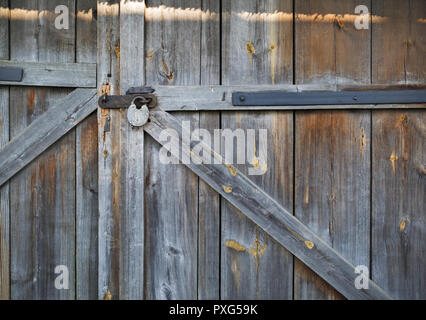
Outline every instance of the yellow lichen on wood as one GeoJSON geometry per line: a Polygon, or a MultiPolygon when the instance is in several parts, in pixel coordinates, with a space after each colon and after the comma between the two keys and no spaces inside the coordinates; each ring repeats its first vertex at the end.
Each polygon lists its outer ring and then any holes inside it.
{"type": "Polygon", "coordinates": [[[311,250],[314,248],[314,243],[310,241],[305,241],[305,244],[308,249],[311,250]]]}
{"type": "Polygon", "coordinates": [[[223,186],[223,190],[227,193],[232,193],[232,189],[233,190],[231,186],[223,186]]]}
{"type": "Polygon", "coordinates": [[[229,171],[232,176],[236,176],[237,175],[237,171],[236,168],[231,165],[226,165],[229,171]]]}
{"type": "Polygon", "coordinates": [[[260,162],[258,158],[256,156],[255,154],[252,160],[252,164],[254,168],[258,169],[260,166],[260,162]]]}
{"type": "Polygon", "coordinates": [[[397,162],[399,158],[398,157],[397,155],[396,157],[395,151],[393,151],[390,157],[390,160],[392,163],[393,172],[395,173],[396,171],[396,160],[397,162]]]}
{"type": "Polygon", "coordinates": [[[103,300],[112,300],[112,295],[109,289],[108,289],[106,294],[105,295],[103,300]]]}
{"type": "Polygon", "coordinates": [[[247,251],[247,249],[243,246],[241,245],[237,242],[233,240],[228,240],[230,241],[226,241],[225,244],[226,247],[231,248],[237,251],[247,251]]]}
{"type": "Polygon", "coordinates": [[[259,268],[260,259],[264,253],[267,247],[266,243],[262,246],[259,238],[260,234],[259,235],[259,231],[256,227],[256,238],[254,242],[254,247],[252,247],[249,249],[249,253],[254,257],[256,266],[256,270],[260,269],[259,268]]]}
{"type": "Polygon", "coordinates": [[[250,64],[252,67],[253,63],[253,55],[256,53],[255,48],[252,42],[250,41],[246,43],[246,50],[248,53],[250,57],[250,64]]]}

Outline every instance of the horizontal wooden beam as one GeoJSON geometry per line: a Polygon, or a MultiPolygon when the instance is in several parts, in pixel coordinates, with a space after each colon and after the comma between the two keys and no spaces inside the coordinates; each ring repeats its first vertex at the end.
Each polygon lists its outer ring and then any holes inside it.
{"type": "Polygon", "coordinates": [[[68,87],[73,88],[96,88],[96,64],[80,63],[49,63],[27,62],[0,60],[0,67],[17,68],[23,68],[23,76],[21,81],[0,81],[0,85],[28,86],[68,87]]]}
{"type": "Polygon", "coordinates": [[[301,222],[233,166],[225,164],[221,156],[216,153],[204,144],[202,155],[194,154],[189,146],[182,138],[182,127],[178,120],[159,108],[150,111],[150,122],[144,126],[145,131],[161,144],[177,158],[181,160],[185,158],[195,160],[184,164],[239,210],[314,271],[326,281],[349,299],[391,299],[388,295],[373,282],[369,279],[369,289],[358,290],[355,286],[356,275],[354,266],[301,222]],[[165,142],[159,138],[164,129],[173,129],[178,134],[165,142]],[[222,164],[209,164],[211,155],[222,164]],[[202,164],[195,164],[196,160],[202,164]]]}
{"type": "Polygon", "coordinates": [[[252,92],[283,91],[290,92],[321,91],[354,91],[373,90],[426,89],[426,86],[380,86],[376,85],[366,86],[358,86],[318,85],[261,85],[259,86],[165,86],[158,86],[154,87],[158,100],[158,105],[165,111],[229,111],[252,110],[328,110],[351,109],[421,109],[426,108],[426,104],[401,104],[335,105],[299,106],[290,105],[284,106],[233,106],[232,99],[233,92],[252,92]]]}
{"type": "Polygon", "coordinates": [[[25,129],[22,133],[12,140],[0,150],[0,186],[6,182],[49,147],[89,115],[97,109],[97,93],[96,89],[77,89],[59,101],[25,129]]]}

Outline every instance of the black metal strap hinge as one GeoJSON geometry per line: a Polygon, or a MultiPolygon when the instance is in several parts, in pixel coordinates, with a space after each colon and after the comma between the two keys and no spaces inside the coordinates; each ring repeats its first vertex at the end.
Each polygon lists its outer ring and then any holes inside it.
{"type": "Polygon", "coordinates": [[[23,77],[23,72],[24,72],[22,68],[12,67],[0,67],[0,81],[20,82],[22,81],[23,77]]]}
{"type": "Polygon", "coordinates": [[[274,91],[252,92],[234,92],[232,96],[232,102],[234,106],[296,106],[331,105],[340,105],[397,104],[413,104],[426,102],[426,90],[371,90],[369,91],[340,91],[336,92],[328,91],[314,91],[294,92],[274,91]]]}

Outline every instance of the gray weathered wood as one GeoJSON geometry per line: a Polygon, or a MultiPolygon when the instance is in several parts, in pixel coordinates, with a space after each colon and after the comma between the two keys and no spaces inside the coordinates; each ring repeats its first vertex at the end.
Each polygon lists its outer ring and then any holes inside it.
{"type": "MultiPolygon", "coordinates": [[[[165,165],[159,161],[159,145],[148,136],[145,141],[145,188],[146,244],[145,257],[150,263],[146,264],[145,275],[145,299],[197,299],[197,294],[198,194],[198,177],[184,167],[177,165],[165,165]]],[[[202,23],[201,0],[156,0],[147,2],[145,31],[146,73],[146,81],[148,85],[200,85],[201,31],[202,23]]],[[[199,127],[199,113],[177,113],[180,121],[189,121],[192,128],[199,127]]]]}
{"type": "Polygon", "coordinates": [[[247,177],[234,167],[224,164],[223,158],[202,142],[200,144],[205,152],[200,155],[195,154],[187,143],[182,138],[183,129],[179,121],[174,117],[158,108],[150,112],[150,121],[144,128],[155,140],[161,144],[177,158],[181,160],[183,156],[193,157],[202,164],[192,162],[184,164],[189,168],[238,209],[252,221],[340,292],[348,298],[353,299],[391,299],[388,295],[373,282],[369,279],[369,289],[356,289],[354,282],[356,275],[354,271],[356,267],[343,258],[340,254],[297,219],[287,211],[276,201],[247,177]],[[178,136],[172,137],[165,143],[160,137],[162,131],[168,128],[175,130],[178,136]],[[212,154],[222,164],[207,164],[212,154]]]}
{"type": "Polygon", "coordinates": [[[96,64],[82,63],[63,63],[41,62],[26,62],[16,61],[0,60],[0,67],[18,67],[24,69],[23,78],[21,82],[11,81],[0,81],[0,85],[27,86],[70,87],[92,88],[96,87],[96,64]]]}
{"type": "MultiPolygon", "coordinates": [[[[97,118],[95,111],[76,127],[76,299],[83,300],[93,300],[98,298],[98,229],[98,219],[99,215],[98,204],[98,151],[97,118]]],[[[76,29],[76,60],[80,63],[97,63],[97,34],[95,10],[97,9],[97,0],[77,0],[76,29]]]]}
{"type": "MultiPolygon", "coordinates": [[[[314,112],[296,112],[295,181],[295,215],[348,261],[356,266],[361,265],[369,267],[370,259],[369,251],[370,243],[370,113],[366,111],[312,111],[314,112]]],[[[370,83],[370,31],[356,29],[352,18],[356,6],[361,4],[370,7],[370,1],[351,0],[347,1],[331,0],[320,1],[310,0],[296,0],[296,84],[330,83],[343,86],[352,85],[365,85],[370,83]]],[[[341,299],[341,295],[323,281],[298,260],[295,261],[295,299],[341,299]]]]}
{"type": "Polygon", "coordinates": [[[77,89],[64,98],[59,100],[56,104],[34,121],[17,136],[0,150],[0,186],[10,179],[44,151],[58,140],[94,111],[97,107],[97,101],[96,90],[92,89],[77,89]]]}
{"type": "MultiPolygon", "coordinates": [[[[211,85],[199,86],[178,86],[174,87],[168,86],[152,86],[155,88],[159,106],[166,111],[215,111],[270,110],[304,110],[317,109],[321,110],[340,109],[404,109],[409,108],[416,109],[426,108],[426,104],[417,104],[399,105],[391,104],[369,105],[340,105],[318,106],[232,106],[232,92],[243,91],[256,92],[276,90],[282,90],[288,92],[319,91],[362,90],[388,89],[381,86],[356,86],[346,85],[324,84],[320,84],[310,84],[288,85],[283,84],[269,85],[231,85],[215,86],[211,85]]],[[[419,86],[418,89],[424,89],[424,86],[419,86]]],[[[389,90],[395,87],[388,86],[389,90]]]]}
{"type": "Polygon", "coordinates": [[[425,165],[426,161],[426,114],[412,111],[401,112],[397,111],[389,112],[376,112],[373,117],[373,148],[372,215],[372,278],[397,299],[426,299],[426,273],[425,269],[426,243],[425,221],[426,203],[425,199],[426,189],[425,177],[426,173],[425,165]]]}
{"type": "MultiPolygon", "coordinates": [[[[119,299],[120,295],[119,261],[120,257],[119,236],[119,226],[115,221],[120,219],[120,183],[116,178],[119,174],[116,169],[120,158],[113,154],[112,146],[113,140],[112,133],[121,130],[116,126],[111,129],[112,115],[111,110],[98,109],[98,132],[99,192],[98,196],[99,204],[98,237],[99,237],[98,258],[98,298],[108,300],[119,299]]],[[[98,95],[108,92],[112,94],[120,94],[119,81],[119,61],[115,49],[119,44],[119,1],[97,1],[97,30],[98,52],[97,65],[98,95]]]]}
{"type": "MultiPolygon", "coordinates": [[[[111,112],[112,122],[112,130],[120,128],[117,132],[110,132],[113,136],[113,150],[117,150],[121,155],[119,174],[120,187],[124,189],[121,193],[120,198],[115,200],[120,202],[120,218],[119,222],[120,234],[120,299],[143,299],[144,279],[144,157],[144,132],[142,127],[138,128],[132,127],[127,120],[126,112],[116,112],[111,112]],[[115,127],[115,121],[119,126],[115,127]]],[[[122,95],[131,87],[141,86],[145,83],[144,56],[145,58],[144,45],[145,2],[141,0],[135,1],[121,1],[120,8],[120,46],[119,51],[120,73],[120,89],[122,95]]]]}
{"type": "MultiPolygon", "coordinates": [[[[11,214],[11,298],[16,299],[75,299],[75,132],[72,130],[49,148],[34,161],[22,170],[10,182],[11,214]],[[56,277],[54,268],[59,265],[65,265],[69,272],[69,290],[56,290],[54,283],[56,277]]],[[[75,61],[75,20],[72,14],[68,30],[59,30],[54,27],[55,9],[56,5],[66,5],[73,13],[75,9],[75,0],[58,1],[17,1],[11,1],[10,41],[10,59],[15,61],[34,62],[71,63],[75,61]]],[[[70,89],[52,88],[11,87],[10,100],[10,129],[11,139],[15,138],[29,125],[40,117],[71,91],[70,89]]]]}
{"type": "MultiPolygon", "coordinates": [[[[6,184],[0,188],[0,300],[6,300],[10,299],[10,232],[9,189],[9,184],[6,184]]],[[[9,87],[0,87],[0,149],[9,142],[9,87]]],[[[0,0],[0,37],[2,40],[0,43],[0,59],[9,59],[9,15],[8,0],[0,0]]]]}
{"type": "MultiPolygon", "coordinates": [[[[418,111],[373,111],[372,200],[372,279],[385,289],[396,299],[426,299],[426,293],[426,246],[425,217],[426,207],[425,194],[426,196],[425,169],[426,159],[425,128],[426,118],[424,110],[418,111]]],[[[426,40],[424,18],[426,4],[423,0],[400,1],[390,1],[374,0],[373,5],[373,42],[373,83],[387,84],[414,83],[425,83],[426,78],[425,51],[424,44],[426,40]],[[386,16],[386,20],[379,19],[386,16]]]]}
{"type": "MultiPolygon", "coordinates": [[[[218,300],[220,297],[220,196],[203,181],[199,179],[198,232],[198,299],[203,300],[218,300]]],[[[201,60],[201,85],[220,84],[220,2],[215,0],[202,0],[202,7],[201,60]]],[[[220,129],[220,112],[200,112],[199,121],[199,127],[208,130],[213,137],[214,129],[220,129]]]]}
{"type": "MultiPolygon", "coordinates": [[[[256,87],[263,84],[279,85],[292,83],[293,73],[292,52],[293,48],[292,37],[292,1],[283,1],[234,0],[223,2],[222,45],[223,43],[222,80],[224,85],[249,85],[256,87]]],[[[221,244],[222,248],[221,263],[221,298],[226,299],[291,299],[293,290],[293,258],[290,253],[261,229],[226,201],[222,201],[221,244]]],[[[281,205],[292,208],[293,190],[293,114],[289,112],[228,112],[222,114],[221,129],[267,129],[267,164],[259,161],[259,144],[256,145],[257,151],[253,157],[246,160],[246,164],[237,166],[243,173],[247,173],[248,168],[265,167],[265,175],[250,176],[250,180],[267,192],[281,205]]],[[[219,98],[231,99],[231,93],[219,98]]]]}

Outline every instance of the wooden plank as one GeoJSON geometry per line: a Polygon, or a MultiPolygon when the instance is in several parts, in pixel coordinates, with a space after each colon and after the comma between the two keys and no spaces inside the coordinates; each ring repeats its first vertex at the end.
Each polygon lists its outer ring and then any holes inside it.
{"type": "MultiPolygon", "coordinates": [[[[113,141],[111,123],[112,114],[110,110],[98,109],[98,132],[99,190],[98,198],[99,204],[98,237],[99,244],[98,251],[98,299],[119,299],[120,295],[119,288],[119,264],[120,254],[118,225],[114,222],[120,218],[119,198],[120,194],[120,186],[117,180],[112,181],[114,175],[118,175],[117,166],[118,157],[113,153],[112,146],[113,141]]],[[[97,1],[97,30],[98,52],[97,64],[98,76],[98,95],[107,92],[111,94],[120,94],[119,79],[119,62],[115,49],[119,42],[119,1],[97,1]]],[[[114,128],[115,133],[120,128],[114,128]]]]}
{"type": "MultiPolygon", "coordinates": [[[[292,1],[259,1],[255,0],[245,1],[240,0],[223,2],[223,31],[222,35],[223,43],[222,80],[225,85],[289,84],[293,78],[292,57],[292,1]]],[[[221,298],[226,299],[292,299],[293,257],[288,251],[227,202],[222,200],[222,225],[221,244],[222,248],[221,273],[221,298]]],[[[291,112],[242,112],[236,113],[228,112],[222,114],[222,129],[267,129],[267,163],[260,165],[267,166],[266,172],[259,176],[249,176],[251,180],[268,193],[282,205],[292,209],[293,179],[293,116],[291,112]]],[[[237,166],[244,174],[257,163],[259,154],[255,154],[251,159],[246,159],[246,164],[237,166]]]]}
{"type": "Polygon", "coordinates": [[[178,120],[166,112],[157,108],[150,111],[150,122],[144,126],[145,131],[177,158],[182,161],[184,157],[194,157],[200,164],[191,162],[184,164],[189,168],[221,195],[280,244],[285,247],[293,254],[349,299],[389,299],[390,297],[372,281],[368,281],[369,289],[356,289],[354,283],[356,277],[355,266],[350,263],[328,244],[309,229],[300,221],[286,210],[282,206],[235,167],[225,164],[225,160],[204,143],[200,142],[200,147],[205,151],[201,155],[193,152],[191,146],[183,140],[183,134],[184,130],[178,120]],[[166,143],[160,136],[164,129],[174,129],[177,135],[171,137],[166,143]],[[212,155],[220,164],[208,164],[212,155]]]}
{"type": "Polygon", "coordinates": [[[426,210],[425,200],[426,186],[424,181],[426,172],[425,165],[425,134],[426,112],[421,113],[412,111],[403,112],[395,111],[389,112],[375,112],[373,120],[373,173],[374,171],[372,186],[373,190],[372,233],[372,277],[396,299],[425,299],[426,295],[424,261],[426,250],[424,244],[426,240],[426,235],[424,231],[424,214],[426,210]]]}
{"type": "MultiPolygon", "coordinates": [[[[127,120],[126,111],[116,110],[101,110],[100,115],[100,164],[100,210],[101,218],[99,224],[100,253],[99,268],[99,298],[116,299],[143,299],[144,263],[144,156],[142,151],[144,147],[144,134],[142,129],[131,127],[127,120]]],[[[100,87],[107,77],[108,72],[112,77],[111,93],[118,92],[124,94],[131,86],[140,86],[144,84],[144,1],[121,1],[121,5],[117,2],[98,3],[98,12],[103,16],[98,21],[98,48],[102,48],[98,60],[100,74],[98,78],[100,87]]]]}
{"type": "MultiPolygon", "coordinates": [[[[426,299],[426,274],[424,266],[425,249],[424,214],[426,210],[425,203],[425,123],[426,119],[424,110],[420,111],[373,111],[373,147],[372,164],[373,168],[372,197],[372,279],[381,285],[396,299],[426,299]]],[[[373,66],[373,83],[387,84],[404,83],[424,83],[426,78],[426,68],[424,62],[425,51],[424,47],[425,37],[424,13],[426,9],[426,2],[419,0],[405,1],[385,1],[373,0],[373,66]]]]}
{"type": "Polygon", "coordinates": [[[386,1],[382,0],[373,0],[372,15],[373,13],[372,24],[373,39],[372,44],[372,75],[374,84],[399,84],[416,83],[423,84],[426,77],[426,72],[424,66],[424,43],[426,38],[424,30],[424,19],[425,5],[424,1],[418,0],[413,0],[406,2],[395,0],[386,1]]]}
{"type": "Polygon", "coordinates": [[[96,90],[92,89],[76,89],[75,91],[59,101],[42,115],[33,122],[1,149],[0,154],[0,185],[2,185],[14,176],[18,172],[35,159],[44,151],[57,141],[89,115],[97,108],[97,101],[96,90]]]}
{"type": "MultiPolygon", "coordinates": [[[[112,130],[120,128],[117,132],[112,131],[113,139],[113,149],[119,150],[121,154],[120,173],[118,178],[120,182],[120,187],[124,189],[119,198],[114,201],[120,201],[120,275],[120,299],[143,299],[144,281],[144,151],[144,135],[143,128],[133,128],[128,122],[126,112],[120,112],[115,116],[112,112],[112,130]]],[[[127,1],[122,0],[120,6],[120,52],[119,56],[120,66],[120,86],[121,94],[125,94],[130,87],[142,86],[145,82],[144,57],[145,57],[144,44],[145,2],[141,0],[127,1]]]]}
{"type": "MultiPolygon", "coordinates": [[[[198,177],[185,168],[175,164],[161,164],[159,157],[159,146],[149,136],[145,141],[146,166],[145,189],[146,242],[145,259],[150,262],[145,265],[145,299],[197,299],[198,195],[198,177]]],[[[145,34],[146,38],[146,81],[148,85],[200,85],[201,48],[202,0],[163,0],[147,1],[145,34]]],[[[199,127],[199,113],[180,113],[176,115],[180,121],[189,121],[192,128],[199,127]]]]}
{"type": "MultiPolygon", "coordinates": [[[[344,112],[334,111],[296,112],[295,181],[295,215],[352,264],[369,266],[370,230],[370,113],[363,111],[344,112]]],[[[339,85],[357,85],[370,83],[370,32],[366,30],[356,30],[354,23],[354,10],[357,5],[365,5],[370,8],[370,1],[350,0],[346,1],[330,0],[321,1],[309,0],[295,0],[296,23],[295,27],[296,55],[296,83],[329,83],[339,85]]],[[[342,299],[341,295],[298,260],[295,260],[295,299],[342,299]]]]}
{"type": "MultiPolygon", "coordinates": [[[[203,300],[219,300],[220,296],[220,196],[205,183],[199,179],[199,199],[198,208],[199,212],[198,223],[198,299],[203,300]]],[[[220,2],[213,0],[202,0],[201,62],[201,85],[219,85],[220,79],[220,2]]],[[[199,121],[199,127],[208,130],[212,137],[214,134],[214,130],[220,128],[220,112],[200,112],[199,121]]]]}
{"type": "MultiPolygon", "coordinates": [[[[10,218],[9,195],[9,184],[6,184],[0,188],[0,300],[6,300],[10,299],[10,218]]],[[[0,149],[9,142],[9,87],[0,87],[0,149]]],[[[0,0],[0,38],[3,39],[0,43],[0,58],[5,59],[9,59],[9,15],[10,13],[7,0],[0,0]]]]}
{"type": "MultiPolygon", "coordinates": [[[[96,111],[77,126],[76,131],[76,282],[76,298],[80,300],[96,300],[98,296],[98,219],[99,215],[98,206],[98,149],[97,120],[96,111]]],[[[97,8],[97,0],[77,0],[76,29],[76,60],[80,63],[97,63],[97,33],[95,12],[97,8]]]]}
{"type": "Polygon", "coordinates": [[[28,62],[16,61],[0,60],[0,67],[16,67],[23,68],[24,71],[22,81],[18,82],[14,81],[0,81],[0,85],[27,86],[68,87],[75,88],[79,87],[84,88],[92,88],[96,87],[96,64],[82,63],[62,63],[40,62],[28,62]]]}
{"type": "MultiPolygon", "coordinates": [[[[71,131],[13,178],[10,183],[11,209],[14,213],[11,217],[11,298],[16,299],[74,299],[75,295],[75,139],[74,130],[71,131]],[[54,285],[55,279],[60,274],[55,274],[55,266],[65,265],[69,272],[69,290],[57,290],[54,285]]],[[[75,61],[75,37],[74,16],[70,17],[69,30],[57,30],[54,25],[55,9],[57,5],[66,5],[73,13],[75,9],[75,1],[45,1],[31,2],[18,0],[11,2],[11,10],[10,33],[11,37],[10,58],[15,61],[34,62],[71,63],[75,61]]],[[[18,136],[24,129],[55,104],[58,100],[69,93],[69,89],[34,88],[12,87],[10,96],[10,135],[12,139],[18,136]]]]}
{"type": "MultiPolygon", "coordinates": [[[[263,92],[281,90],[287,92],[333,91],[351,91],[395,89],[410,89],[410,87],[404,87],[364,85],[357,86],[349,85],[341,85],[317,83],[319,84],[310,84],[288,85],[284,84],[268,85],[225,85],[219,86],[215,85],[191,86],[153,86],[158,99],[158,105],[164,110],[169,112],[174,111],[246,111],[251,110],[255,111],[262,110],[266,111],[271,110],[300,110],[321,109],[325,110],[336,109],[400,109],[411,108],[409,109],[425,108],[426,104],[417,104],[399,105],[395,104],[365,105],[335,105],[313,106],[233,106],[232,101],[232,92],[263,92]]],[[[417,86],[411,89],[423,89],[423,86],[417,86]]]]}

